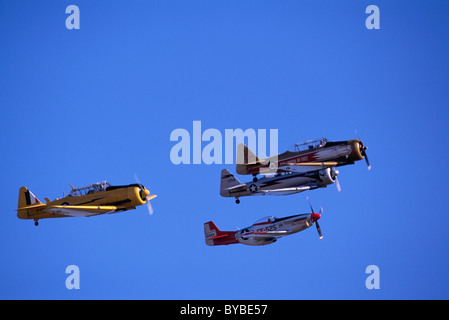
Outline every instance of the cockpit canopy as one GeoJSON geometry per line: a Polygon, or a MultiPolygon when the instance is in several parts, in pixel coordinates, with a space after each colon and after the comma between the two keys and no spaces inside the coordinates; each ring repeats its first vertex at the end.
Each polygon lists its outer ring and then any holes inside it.
{"type": "Polygon", "coordinates": [[[273,216],[266,216],[268,217],[264,217],[258,220],[254,223],[254,225],[258,224],[271,223],[275,222],[278,218],[277,218],[273,216]]]}
{"type": "Polygon", "coordinates": [[[327,142],[327,139],[323,137],[324,138],[314,140],[310,140],[300,143],[298,143],[294,144],[287,149],[287,151],[292,152],[299,152],[306,151],[312,149],[320,148],[325,146],[327,142]]]}
{"type": "Polygon", "coordinates": [[[106,188],[110,187],[110,185],[107,181],[103,181],[86,186],[78,188],[72,188],[71,192],[67,195],[74,197],[81,196],[98,192],[106,190],[106,188]]]}

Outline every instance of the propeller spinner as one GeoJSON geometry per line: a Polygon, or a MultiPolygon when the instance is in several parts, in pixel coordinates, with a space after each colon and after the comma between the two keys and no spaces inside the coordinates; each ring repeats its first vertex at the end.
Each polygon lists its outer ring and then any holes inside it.
{"type": "Polygon", "coordinates": [[[319,233],[319,238],[322,239],[323,237],[320,226],[318,222],[318,221],[321,217],[322,211],[323,213],[323,209],[321,206],[319,213],[315,213],[309,199],[309,197],[307,197],[308,202],[312,212],[311,215],[311,217],[315,224],[317,229],[318,235],[319,233]]]}
{"type": "Polygon", "coordinates": [[[134,177],[136,181],[139,184],[140,188],[140,192],[139,190],[140,196],[146,203],[149,214],[151,215],[155,212],[154,211],[150,202],[150,200],[151,200],[158,196],[156,195],[150,195],[150,191],[145,188],[140,182],[136,174],[135,173],[134,177]]]}

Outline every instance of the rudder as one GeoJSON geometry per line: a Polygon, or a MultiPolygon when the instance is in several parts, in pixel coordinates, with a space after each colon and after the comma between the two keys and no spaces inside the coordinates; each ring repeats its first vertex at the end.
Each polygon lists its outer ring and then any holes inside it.
{"type": "Polygon", "coordinates": [[[25,207],[40,205],[45,206],[45,205],[41,203],[35,195],[25,187],[21,187],[19,190],[18,204],[17,215],[20,219],[29,219],[29,209],[25,207]],[[21,209],[24,208],[26,209],[21,209]]]}
{"type": "Polygon", "coordinates": [[[236,231],[220,231],[212,221],[208,222],[204,223],[204,227],[205,239],[206,244],[210,246],[221,245],[226,245],[240,242],[235,238],[236,231]]]}
{"type": "Polygon", "coordinates": [[[18,209],[28,206],[37,204],[41,204],[41,203],[37,197],[29,190],[25,187],[21,187],[19,190],[18,207],[18,209]]]}
{"type": "Polygon", "coordinates": [[[256,164],[260,162],[260,159],[243,143],[238,145],[237,152],[237,156],[236,173],[244,175],[248,174],[247,167],[248,164],[256,164]]]}
{"type": "Polygon", "coordinates": [[[227,190],[228,189],[242,184],[239,180],[226,169],[223,169],[221,172],[220,194],[220,195],[224,197],[229,197],[229,192],[226,192],[227,190]]]}

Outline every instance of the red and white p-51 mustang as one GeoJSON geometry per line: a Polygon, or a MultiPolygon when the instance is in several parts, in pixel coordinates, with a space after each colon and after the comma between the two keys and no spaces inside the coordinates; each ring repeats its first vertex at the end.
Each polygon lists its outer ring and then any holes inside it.
{"type": "Polygon", "coordinates": [[[322,207],[319,213],[314,212],[310,205],[312,213],[294,215],[282,218],[278,218],[271,216],[260,219],[250,226],[237,231],[220,231],[212,221],[204,223],[205,241],[208,246],[226,245],[240,243],[248,245],[265,245],[275,242],[280,238],[284,236],[289,235],[305,230],[315,224],[321,240],[322,234],[318,221],[321,217],[322,207]]]}

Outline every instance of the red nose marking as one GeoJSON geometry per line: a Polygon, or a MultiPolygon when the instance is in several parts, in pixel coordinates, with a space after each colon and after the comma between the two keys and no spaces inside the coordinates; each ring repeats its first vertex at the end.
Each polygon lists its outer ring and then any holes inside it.
{"type": "Polygon", "coordinates": [[[315,221],[319,220],[321,217],[321,215],[317,213],[312,213],[311,215],[311,219],[315,221]]]}

